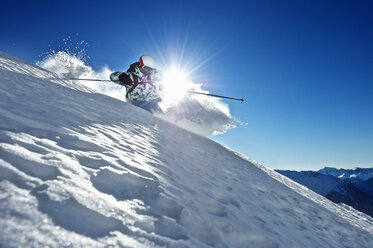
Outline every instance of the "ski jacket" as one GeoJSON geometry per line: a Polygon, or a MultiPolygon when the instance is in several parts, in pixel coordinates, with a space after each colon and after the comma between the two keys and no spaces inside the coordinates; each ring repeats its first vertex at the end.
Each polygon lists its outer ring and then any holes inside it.
{"type": "Polygon", "coordinates": [[[157,72],[155,71],[148,75],[143,74],[140,70],[140,62],[136,62],[131,64],[128,70],[119,74],[118,78],[121,85],[125,86],[127,91],[126,97],[130,102],[141,101],[149,101],[160,98],[157,88],[154,81],[155,81],[157,72]]]}

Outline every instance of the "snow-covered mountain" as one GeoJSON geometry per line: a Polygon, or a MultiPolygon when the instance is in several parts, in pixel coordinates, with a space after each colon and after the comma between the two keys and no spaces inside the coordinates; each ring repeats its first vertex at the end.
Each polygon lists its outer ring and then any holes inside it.
{"type": "Polygon", "coordinates": [[[323,197],[285,177],[207,138],[191,133],[155,117],[148,113],[129,104],[95,92],[78,83],[58,79],[54,74],[0,52],[0,247],[337,247],[370,247],[373,242],[373,219],[345,205],[336,205],[323,197]]]}
{"type": "Polygon", "coordinates": [[[353,183],[344,181],[331,190],[326,196],[326,197],[334,202],[339,203],[343,203],[351,206],[358,210],[371,216],[373,216],[373,197],[362,191],[356,187],[353,183]]]}
{"type": "Polygon", "coordinates": [[[372,178],[368,179],[369,180],[354,183],[355,186],[362,191],[363,191],[373,197],[373,178],[372,178]]]}
{"type": "Polygon", "coordinates": [[[324,175],[320,173],[313,171],[302,171],[280,170],[276,170],[276,171],[285,176],[303,185],[321,195],[325,196],[342,181],[341,179],[328,175],[324,175]]]}
{"type": "Polygon", "coordinates": [[[333,168],[327,167],[322,170],[323,174],[319,171],[301,171],[279,170],[275,170],[279,173],[291,179],[336,203],[343,203],[351,206],[360,211],[373,217],[373,178],[363,181],[363,178],[367,178],[371,169],[364,169],[362,172],[357,169],[351,170],[343,170],[347,172],[342,174],[339,172],[343,171],[333,168]],[[358,175],[351,177],[347,175],[358,175]],[[340,175],[346,175],[346,177],[342,176],[340,175]],[[355,171],[355,173],[351,172],[355,171]]]}
{"type": "Polygon", "coordinates": [[[341,179],[348,179],[349,181],[353,181],[355,182],[369,180],[367,179],[373,178],[373,168],[359,168],[357,167],[353,169],[339,169],[331,167],[323,167],[325,168],[319,170],[318,172],[322,174],[337,177],[341,179]]]}

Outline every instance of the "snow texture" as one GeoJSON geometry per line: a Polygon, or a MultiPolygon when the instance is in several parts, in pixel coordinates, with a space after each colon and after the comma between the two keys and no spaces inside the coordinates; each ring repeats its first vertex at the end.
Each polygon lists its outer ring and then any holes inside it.
{"type": "Polygon", "coordinates": [[[76,82],[61,80],[54,74],[0,52],[0,247],[261,247],[371,247],[373,240],[373,222],[371,218],[346,206],[335,204],[302,186],[271,170],[209,139],[184,130],[127,103],[98,93],[76,82]]]}

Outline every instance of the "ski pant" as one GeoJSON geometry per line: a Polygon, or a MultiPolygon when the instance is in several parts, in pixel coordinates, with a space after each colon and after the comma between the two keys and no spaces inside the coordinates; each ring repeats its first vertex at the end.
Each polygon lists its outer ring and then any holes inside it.
{"type": "Polygon", "coordinates": [[[141,101],[139,100],[132,102],[132,104],[143,109],[152,113],[157,112],[163,113],[161,112],[163,112],[159,106],[158,103],[161,102],[161,98],[157,98],[149,101],[141,101]]]}

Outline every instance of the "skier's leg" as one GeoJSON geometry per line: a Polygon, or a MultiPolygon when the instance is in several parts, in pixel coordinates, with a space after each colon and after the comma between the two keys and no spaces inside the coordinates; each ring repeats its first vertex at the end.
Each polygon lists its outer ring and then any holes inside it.
{"type": "Polygon", "coordinates": [[[154,99],[149,101],[142,101],[138,100],[133,102],[132,104],[143,109],[152,113],[157,112],[163,113],[161,112],[163,112],[159,106],[158,104],[161,100],[159,97],[158,99],[154,99]]]}
{"type": "Polygon", "coordinates": [[[161,98],[159,98],[149,101],[150,111],[153,113],[157,112],[158,113],[163,113],[162,109],[160,108],[159,103],[161,102],[161,98]]]}

